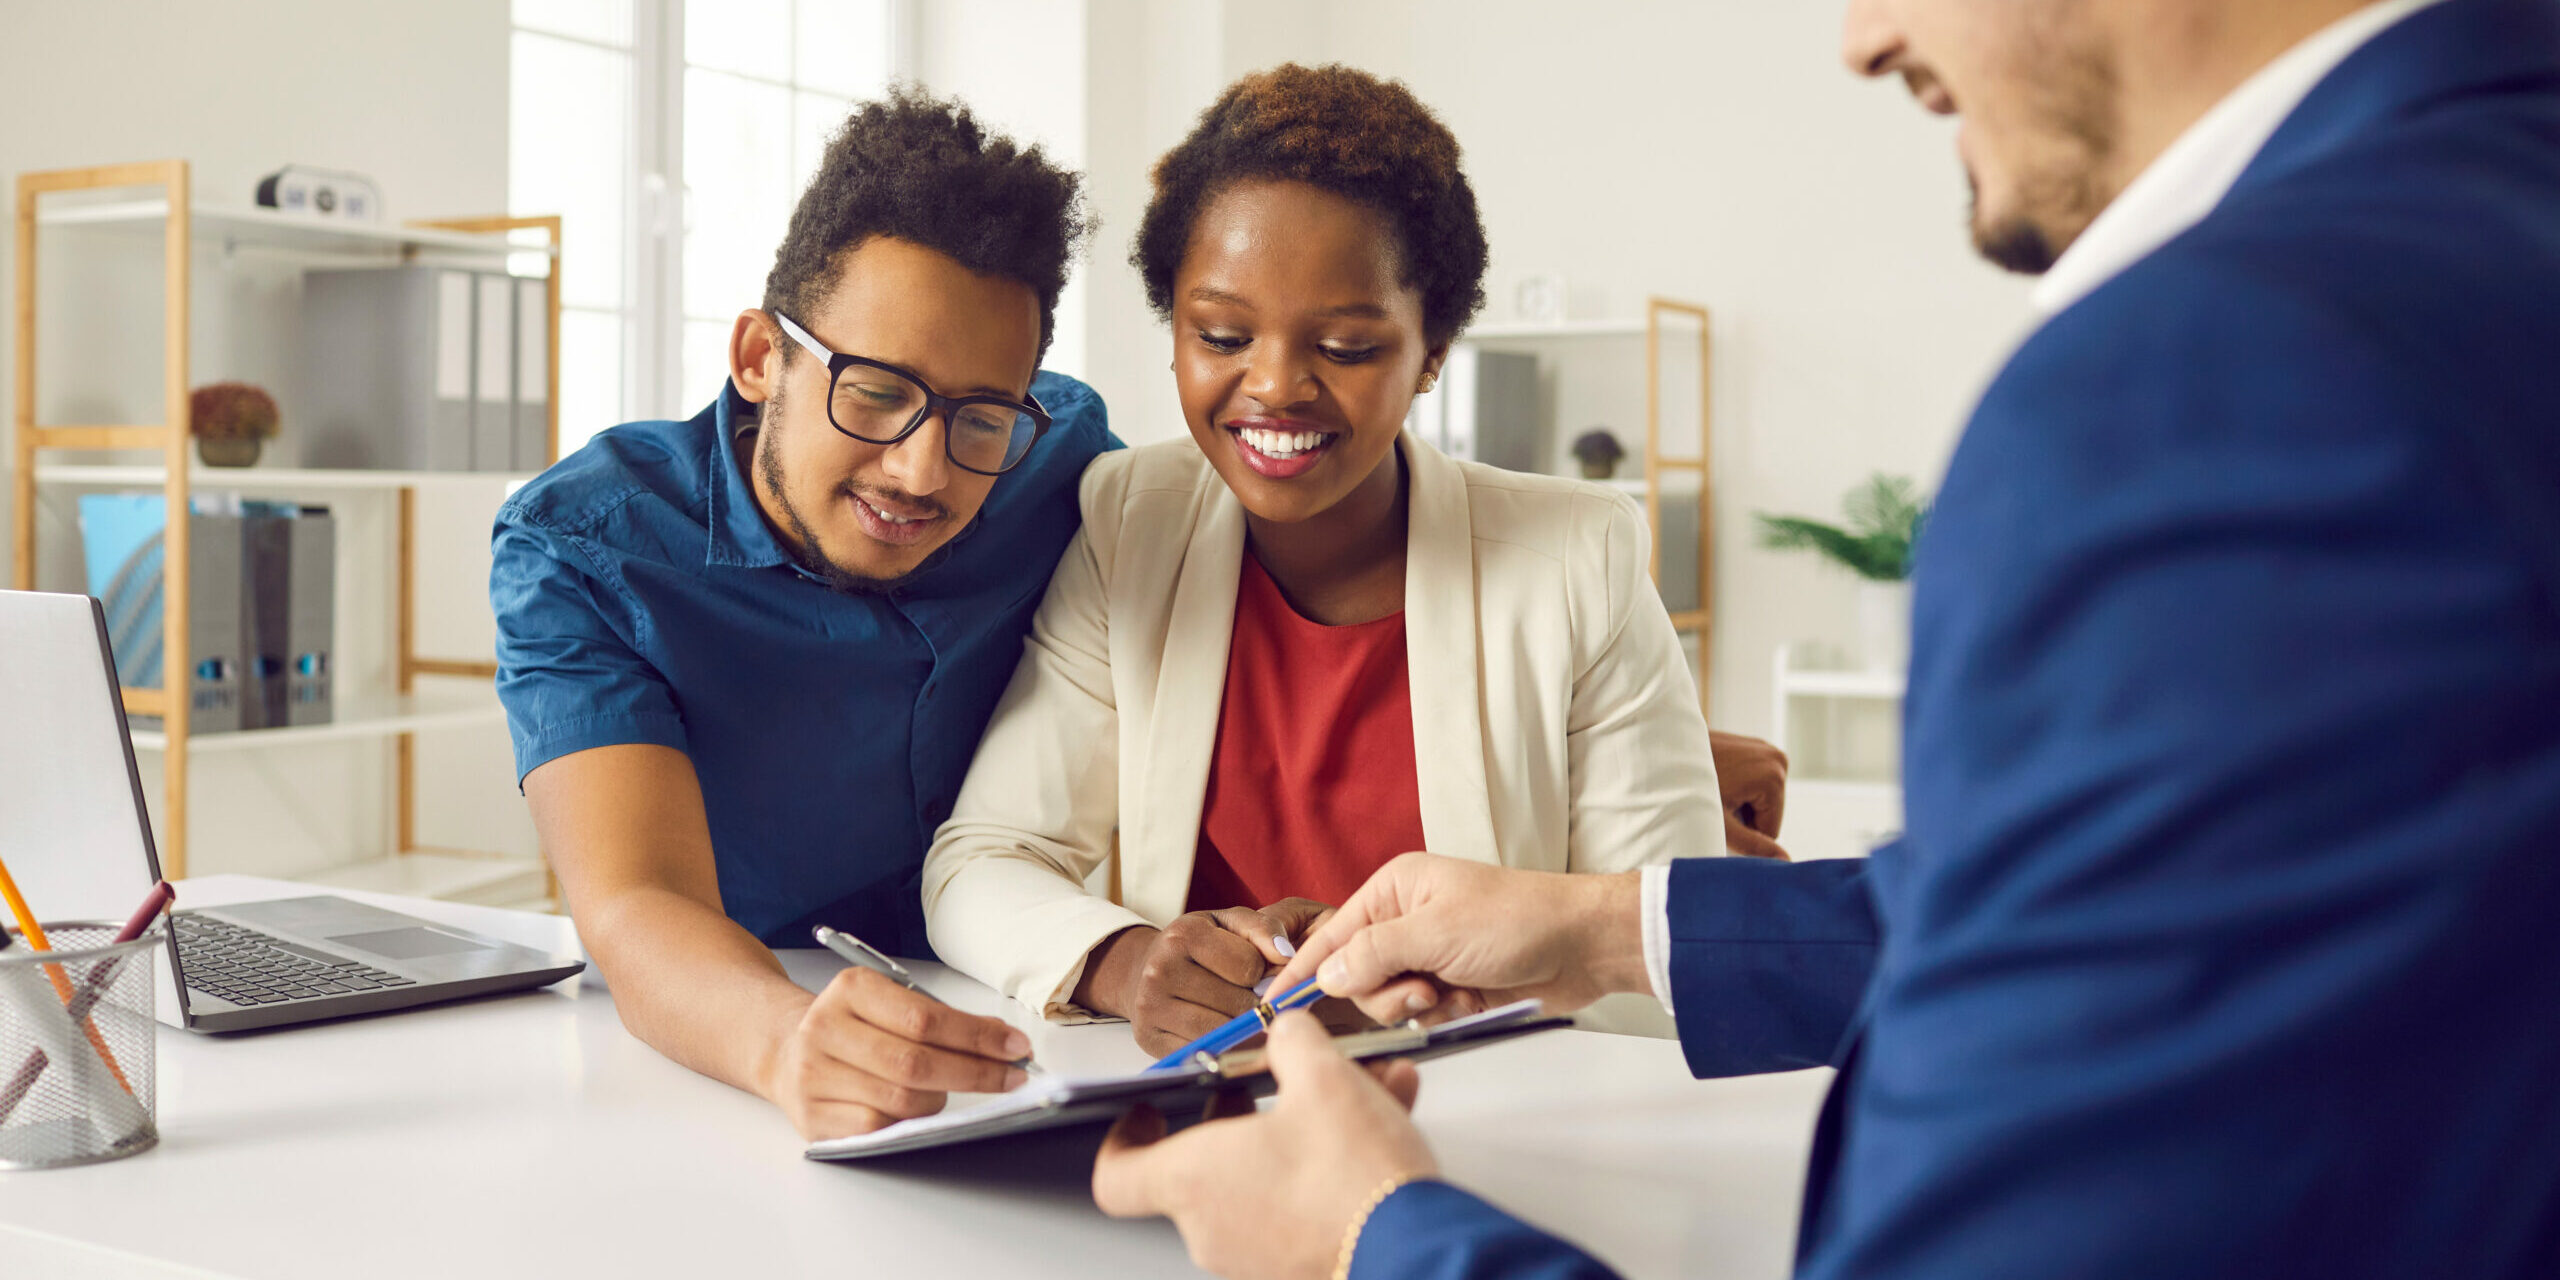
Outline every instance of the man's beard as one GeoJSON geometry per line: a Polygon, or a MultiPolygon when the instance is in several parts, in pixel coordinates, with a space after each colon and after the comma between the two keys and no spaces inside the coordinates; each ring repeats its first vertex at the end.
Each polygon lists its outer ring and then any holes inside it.
{"type": "Polygon", "coordinates": [[[2061,48],[2044,65],[2055,69],[2037,97],[2036,114],[2046,127],[2039,153],[2015,172],[2014,207],[1995,219],[1985,217],[1978,177],[1968,169],[1967,178],[1973,196],[1968,225],[1977,254],[2004,270],[2036,276],[2047,272],[2119,193],[2105,185],[2119,148],[2120,126],[2116,77],[2112,61],[2100,50],[2061,48]]]}
{"type": "Polygon", "coordinates": [[[793,540],[785,549],[802,569],[825,582],[831,589],[848,594],[880,595],[892,592],[913,577],[939,563],[958,541],[956,534],[907,573],[887,578],[860,574],[828,557],[817,535],[791,498],[779,446],[779,429],[783,403],[779,386],[764,406],[755,446],[756,471],[793,540]]]}
{"type": "Polygon", "coordinates": [[[2052,237],[2027,214],[2021,213],[1999,221],[1986,221],[1981,213],[1978,181],[1968,172],[1968,180],[1973,189],[1968,218],[1973,246],[1978,255],[2005,271],[2028,275],[2043,275],[2059,260],[2063,247],[2056,246],[2052,237]]]}

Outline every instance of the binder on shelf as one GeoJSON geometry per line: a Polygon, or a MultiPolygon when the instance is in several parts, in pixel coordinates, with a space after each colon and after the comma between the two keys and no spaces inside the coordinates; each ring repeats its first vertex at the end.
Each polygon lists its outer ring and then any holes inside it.
{"type": "Polygon", "coordinates": [[[1464,341],[1451,346],[1435,390],[1416,396],[1407,424],[1448,456],[1524,472],[1544,472],[1546,451],[1540,407],[1537,358],[1526,354],[1489,351],[1464,341]]]}
{"type": "Polygon", "coordinates": [[[273,728],[330,722],[333,710],[334,518],[326,507],[305,507],[290,503],[252,502],[243,503],[246,553],[240,609],[246,624],[243,646],[248,655],[243,728],[273,728]]]}
{"type": "Polygon", "coordinates": [[[245,675],[242,662],[241,587],[245,537],[243,518],[232,514],[192,514],[190,521],[188,614],[190,678],[189,733],[200,734],[235,731],[245,727],[245,675]]]}
{"type": "Polygon", "coordinates": [[[287,706],[285,724],[296,725],[328,724],[334,716],[335,518],[327,507],[303,506],[288,524],[286,667],[287,706]]]}
{"type": "Polygon", "coordinates": [[[548,288],[546,280],[519,278],[515,280],[516,355],[512,468],[520,472],[538,472],[550,465],[549,396],[549,315],[548,288]]]}
{"type": "Polygon", "coordinates": [[[241,599],[246,659],[242,727],[250,729],[278,727],[288,723],[289,690],[287,672],[289,658],[291,513],[270,503],[244,503],[243,527],[245,532],[241,599]]]}
{"type": "Polygon", "coordinates": [[[504,471],[513,469],[516,341],[514,281],[505,275],[472,276],[475,300],[473,319],[471,470],[504,471]]]}
{"type": "Polygon", "coordinates": [[[304,279],[303,356],[310,374],[297,429],[283,439],[299,453],[286,464],[311,467],[432,471],[518,471],[522,388],[547,386],[547,332],[529,348],[519,333],[523,286],[544,284],[501,274],[411,264],[399,267],[306,272],[304,279]],[[538,353],[527,371],[522,354],[538,353]]]}
{"type": "MultiPolygon", "coordinates": [[[[120,683],[127,688],[166,688],[164,643],[166,502],[161,494],[84,494],[79,501],[79,520],[89,592],[104,603],[120,683]]],[[[198,511],[189,516],[188,705],[191,734],[222,733],[244,728],[245,682],[242,607],[243,520],[235,514],[198,511]]],[[[160,717],[134,717],[137,727],[157,729],[160,717]]]]}

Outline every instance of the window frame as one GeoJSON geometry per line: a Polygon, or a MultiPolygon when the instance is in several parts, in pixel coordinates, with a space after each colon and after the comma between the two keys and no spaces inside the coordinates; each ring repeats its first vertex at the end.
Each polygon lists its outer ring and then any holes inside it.
{"type": "MultiPolygon", "coordinates": [[[[510,42],[518,32],[578,43],[629,56],[622,261],[613,265],[624,281],[619,308],[578,307],[581,312],[615,315],[621,324],[622,372],[617,421],[685,417],[699,410],[706,389],[684,386],[683,242],[686,218],[684,174],[685,26],[688,0],[628,0],[631,42],[628,49],[546,28],[519,25],[510,12],[510,42]]],[[[893,82],[916,76],[916,0],[888,0],[888,69],[893,82]]],[[[613,423],[575,424],[590,434],[613,423]]],[[[795,94],[804,86],[786,81],[795,94]]]]}

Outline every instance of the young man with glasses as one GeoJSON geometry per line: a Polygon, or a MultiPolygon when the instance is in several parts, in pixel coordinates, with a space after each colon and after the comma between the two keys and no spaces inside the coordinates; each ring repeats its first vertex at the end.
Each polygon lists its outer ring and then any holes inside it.
{"type": "Polygon", "coordinates": [[[500,689],[542,844],[626,1026],[675,1061],[771,1099],[811,1138],[851,1133],[938,1109],[946,1092],[1009,1089],[1028,1042],[1000,1021],[959,1014],[864,970],[850,970],[815,997],[789,980],[768,948],[808,945],[812,925],[829,924],[894,954],[927,955],[917,876],[1077,518],[1077,477],[1111,440],[1100,400],[1081,382],[1036,370],[1084,220],[1076,176],[981,128],[965,108],[905,91],[859,109],[831,142],[778,250],[761,308],[740,314],[730,339],[731,382],[711,407],[687,422],[638,422],[610,429],[506,503],[495,528],[492,596],[499,624],[500,689]]]}

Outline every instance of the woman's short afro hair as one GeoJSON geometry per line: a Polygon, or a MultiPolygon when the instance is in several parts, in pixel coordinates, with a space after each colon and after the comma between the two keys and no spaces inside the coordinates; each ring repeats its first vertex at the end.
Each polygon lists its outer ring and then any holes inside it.
{"type": "Polygon", "coordinates": [[[1339,64],[1313,68],[1292,63],[1246,76],[1229,87],[1203,114],[1194,131],[1160,160],[1153,171],[1153,191],[1131,257],[1157,313],[1170,316],[1175,278],[1201,211],[1214,196],[1241,180],[1299,181],[1358,202],[1383,214],[1397,236],[1402,280],[1422,295],[1426,339],[1437,347],[1454,339],[1481,307],[1488,250],[1475,196],[1460,166],[1460,148],[1452,132],[1402,85],[1339,64]]]}
{"type": "Polygon", "coordinates": [[[763,307],[804,321],[836,287],[842,255],[879,235],[908,240],[949,256],[973,272],[1018,281],[1035,291],[1041,306],[1040,352],[1045,355],[1053,333],[1055,308],[1074,258],[1090,229],[1077,174],[1051,163],[1042,151],[988,132],[966,106],[904,84],[879,100],[862,103],[829,140],[818,168],[796,206],[766,282],[763,307]]]}

